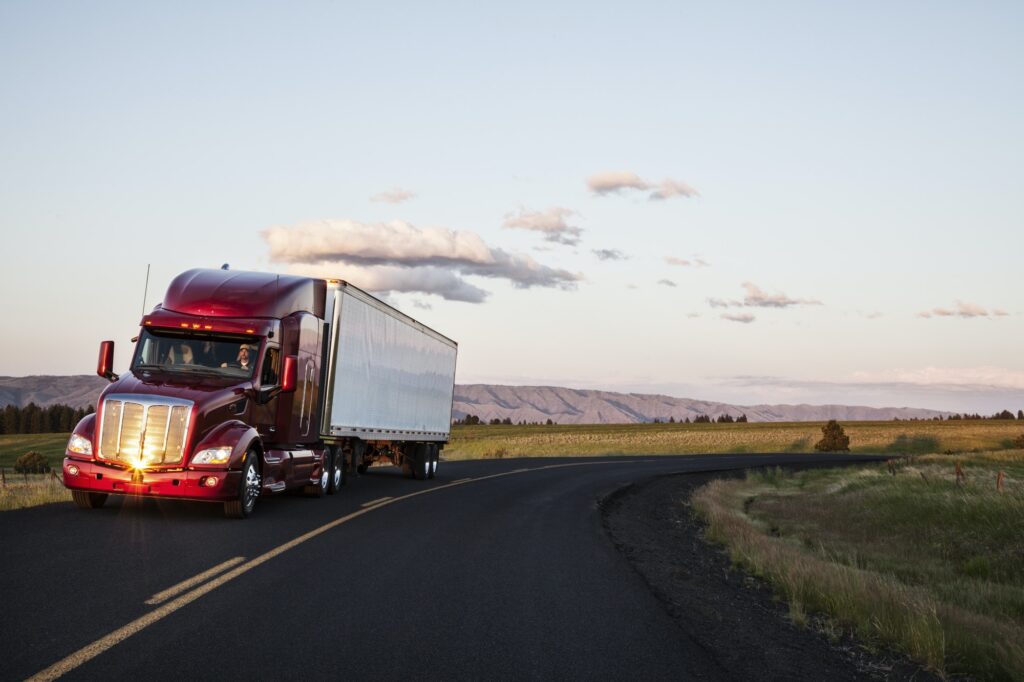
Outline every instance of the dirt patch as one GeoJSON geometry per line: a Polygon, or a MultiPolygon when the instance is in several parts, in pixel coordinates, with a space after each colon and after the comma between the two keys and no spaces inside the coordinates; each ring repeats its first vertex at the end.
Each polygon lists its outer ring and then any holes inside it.
{"type": "Polygon", "coordinates": [[[603,525],[614,543],[643,578],[684,633],[716,661],[731,679],[792,680],[938,680],[911,662],[894,654],[869,652],[848,637],[830,637],[823,621],[815,621],[809,629],[791,623],[787,608],[773,597],[772,589],[762,581],[733,568],[725,550],[704,540],[702,522],[692,514],[688,501],[693,491],[713,478],[732,474],[688,474],[655,478],[622,488],[601,501],[603,525]]]}

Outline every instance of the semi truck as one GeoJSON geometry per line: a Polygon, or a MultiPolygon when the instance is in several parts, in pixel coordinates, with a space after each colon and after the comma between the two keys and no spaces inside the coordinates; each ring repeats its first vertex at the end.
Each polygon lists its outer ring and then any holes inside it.
{"type": "Polygon", "coordinates": [[[347,478],[378,462],[396,465],[412,478],[423,480],[436,476],[440,452],[449,439],[457,350],[457,343],[345,281],[222,269],[193,269],[174,277],[161,303],[142,318],[128,372],[119,376],[113,372],[114,341],[101,341],[96,373],[110,381],[98,400],[96,412],[78,422],[69,440],[63,463],[63,481],[79,508],[99,508],[113,495],[220,502],[229,518],[248,518],[260,497],[296,489],[313,498],[338,493],[347,478]]]}

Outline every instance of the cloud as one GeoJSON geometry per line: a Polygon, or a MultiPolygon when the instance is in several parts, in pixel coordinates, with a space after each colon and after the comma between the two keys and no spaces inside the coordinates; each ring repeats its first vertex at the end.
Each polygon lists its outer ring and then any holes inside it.
{"type": "Polygon", "coordinates": [[[994,309],[990,312],[985,308],[977,304],[957,300],[955,308],[935,308],[917,313],[917,317],[923,318],[942,317],[958,317],[967,319],[972,318],[996,316],[1007,316],[1008,314],[1005,310],[999,309],[994,309]]]}
{"type": "Polygon", "coordinates": [[[455,231],[443,228],[418,228],[404,221],[367,224],[345,219],[308,222],[293,226],[275,226],[261,232],[269,248],[269,257],[272,262],[289,264],[291,271],[318,276],[342,277],[373,292],[391,291],[432,293],[451,300],[481,302],[488,292],[464,280],[464,276],[505,279],[518,288],[540,287],[574,289],[582,275],[543,265],[527,255],[510,253],[487,245],[479,235],[466,231],[455,231]]]}
{"type": "Polygon", "coordinates": [[[712,308],[745,307],[784,308],[799,305],[822,305],[821,301],[814,299],[800,299],[792,298],[782,293],[768,294],[756,285],[750,282],[743,282],[742,287],[747,291],[742,301],[734,299],[708,298],[707,302],[712,308]]]}
{"type": "Polygon", "coordinates": [[[377,202],[393,204],[398,204],[409,200],[417,196],[414,192],[396,187],[394,189],[376,194],[370,197],[370,202],[377,202]]]}
{"type": "Polygon", "coordinates": [[[524,229],[543,233],[545,240],[568,245],[575,245],[579,243],[582,230],[569,224],[568,220],[571,216],[578,215],[575,211],[561,207],[554,206],[542,211],[531,211],[521,207],[517,213],[510,213],[506,215],[503,225],[505,228],[524,229]]]}
{"type": "Polygon", "coordinates": [[[648,182],[631,171],[602,171],[587,178],[586,183],[589,189],[596,194],[602,196],[621,193],[627,190],[649,192],[648,199],[653,200],[663,200],[674,197],[681,196],[688,197],[699,196],[698,191],[683,182],[669,178],[665,179],[658,183],[648,182]]]}
{"type": "Polygon", "coordinates": [[[724,320],[747,324],[754,322],[756,318],[754,315],[747,313],[735,314],[724,313],[719,316],[724,320]]]}
{"type": "Polygon", "coordinates": [[[625,260],[629,258],[626,254],[619,250],[615,249],[595,249],[592,251],[601,261],[614,260],[625,260]]]}
{"type": "Polygon", "coordinates": [[[657,284],[673,288],[677,287],[677,284],[671,280],[667,279],[658,280],[657,284]]]}
{"type": "Polygon", "coordinates": [[[664,179],[649,196],[649,200],[663,200],[677,196],[690,197],[697,196],[699,192],[685,183],[670,179],[664,179]]]}
{"type": "Polygon", "coordinates": [[[676,266],[687,267],[708,267],[709,263],[700,258],[695,256],[690,259],[684,259],[672,256],[668,256],[664,259],[667,264],[676,266]]]}

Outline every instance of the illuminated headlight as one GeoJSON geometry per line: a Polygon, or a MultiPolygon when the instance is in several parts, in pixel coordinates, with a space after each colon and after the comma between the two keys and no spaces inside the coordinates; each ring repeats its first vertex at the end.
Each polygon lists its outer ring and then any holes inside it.
{"type": "Polygon", "coordinates": [[[74,433],[70,438],[67,448],[68,451],[84,455],[92,455],[92,445],[90,440],[74,433]]]}
{"type": "Polygon", "coordinates": [[[192,459],[192,464],[223,464],[227,463],[231,455],[233,449],[230,445],[221,447],[205,449],[198,452],[192,459]]]}

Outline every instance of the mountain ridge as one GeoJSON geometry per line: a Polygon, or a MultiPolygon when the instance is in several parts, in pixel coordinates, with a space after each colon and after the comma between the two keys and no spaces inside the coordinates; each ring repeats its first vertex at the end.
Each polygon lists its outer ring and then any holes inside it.
{"type": "MultiPolygon", "coordinates": [[[[545,423],[548,419],[561,424],[618,424],[692,419],[701,414],[714,418],[727,414],[735,418],[744,413],[750,421],[766,422],[783,421],[821,421],[832,419],[851,421],[888,421],[894,419],[932,419],[949,413],[930,409],[901,407],[876,408],[856,405],[766,404],[741,405],[658,394],[630,393],[550,386],[514,386],[494,384],[456,384],[452,417],[460,420],[471,413],[486,422],[495,419],[545,423]]],[[[20,406],[33,402],[43,407],[61,402],[76,408],[93,405],[107,382],[96,375],[33,375],[24,377],[0,377],[0,408],[9,404],[20,406]]]]}

